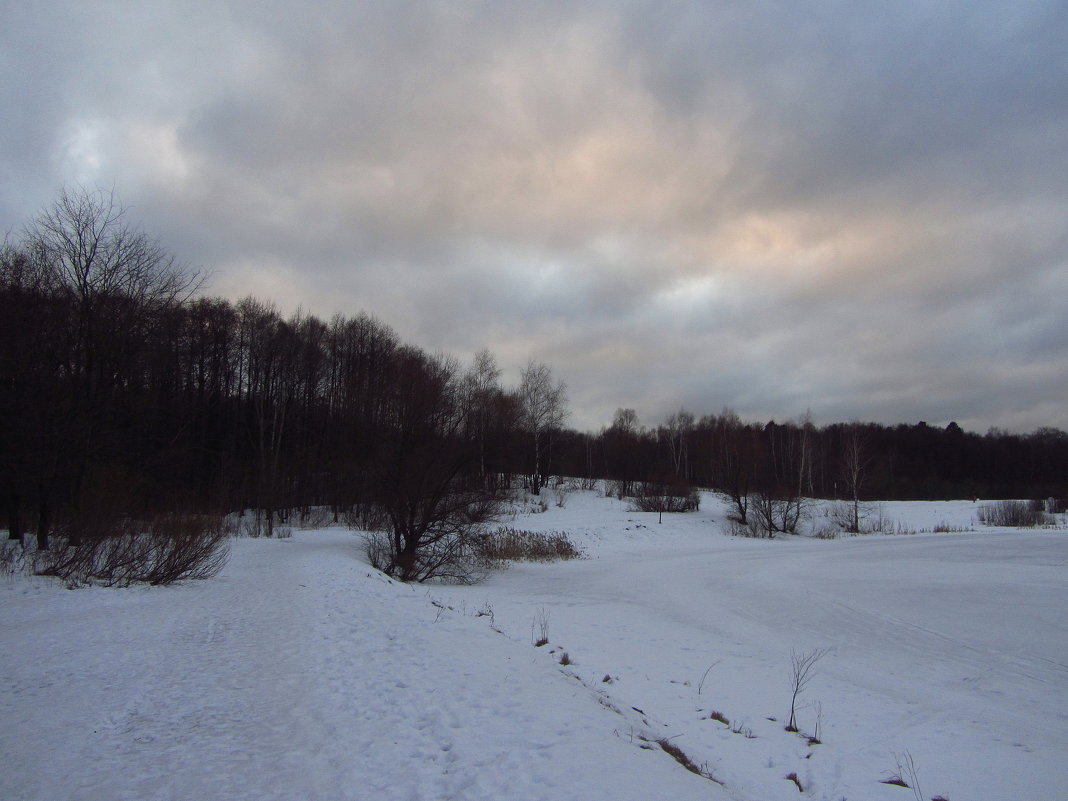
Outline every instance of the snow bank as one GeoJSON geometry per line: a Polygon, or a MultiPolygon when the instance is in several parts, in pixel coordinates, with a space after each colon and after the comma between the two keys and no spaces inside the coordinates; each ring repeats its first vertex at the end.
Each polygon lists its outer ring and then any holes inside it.
{"type": "Polygon", "coordinates": [[[358,535],[338,530],[296,532],[291,541],[236,540],[230,565],[217,579],[167,588],[66,590],[46,578],[0,580],[0,798],[9,799],[639,799],[795,799],[795,773],[808,799],[911,801],[912,791],[882,783],[911,755],[924,795],[967,801],[1061,798],[1068,783],[1068,535],[1063,531],[985,530],[974,524],[975,504],[885,504],[884,513],[916,531],[944,524],[974,532],[888,537],[752,540],[721,536],[725,509],[709,496],[698,513],[665,517],[628,511],[626,503],[576,491],[541,515],[519,510],[506,524],[529,530],[567,530],[589,558],[566,563],[516,565],[476,587],[408,587],[388,580],[365,565],[358,535]],[[797,708],[801,735],[782,730],[789,711],[791,653],[828,648],[797,708]],[[726,785],[726,789],[687,771],[647,740],[667,738],[726,785]],[[549,646],[532,647],[532,626],[548,614],[549,646]],[[807,741],[819,722],[822,745],[807,741]],[[565,650],[574,664],[557,664],[565,650]]]}
{"type": "Polygon", "coordinates": [[[435,607],[424,589],[395,584],[362,564],[356,537],[346,531],[299,532],[289,541],[237,540],[225,574],[212,581],[162,588],[65,590],[48,580],[8,580],[1,585],[0,676],[0,798],[9,799],[405,799],[716,798],[715,786],[679,768],[665,753],[640,748],[643,726],[635,713],[623,714],[600,702],[596,693],[561,671],[548,653],[505,638],[472,613],[435,607]]]}

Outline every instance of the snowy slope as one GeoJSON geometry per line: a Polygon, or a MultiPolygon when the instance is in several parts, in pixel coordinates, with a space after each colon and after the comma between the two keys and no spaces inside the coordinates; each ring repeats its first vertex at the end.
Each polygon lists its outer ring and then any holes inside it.
{"type": "MultiPolygon", "coordinates": [[[[336,530],[297,532],[291,541],[235,540],[231,562],[219,578],[168,588],[66,590],[45,579],[0,579],[0,799],[745,799],[755,801],[798,798],[794,772],[810,799],[912,801],[912,790],[880,783],[910,754],[925,795],[961,801],[1062,798],[1068,781],[1068,532],[997,531],[842,539],[754,541],[721,536],[723,509],[708,497],[699,513],[656,518],[592,493],[575,493],[543,514],[518,514],[506,523],[527,529],[568,530],[590,558],[570,563],[513,566],[475,587],[409,587],[389,581],[365,565],[357,534],[336,530]],[[800,728],[811,735],[822,707],[821,746],[782,730],[789,709],[790,651],[828,648],[798,706],[800,728]],[[727,789],[690,773],[644,739],[666,737],[711,770],[727,789]],[[550,646],[533,648],[531,627],[543,613],[549,616],[550,646]],[[575,664],[556,664],[565,649],[575,664]],[[708,718],[721,711],[732,727],[708,718]]],[[[975,528],[973,503],[885,505],[885,513],[911,528],[975,528]]]]}
{"type": "Polygon", "coordinates": [[[237,540],[230,564],[219,579],[170,588],[66,590],[46,580],[9,579],[0,584],[0,799],[67,799],[402,799],[717,798],[715,785],[682,769],[662,751],[643,750],[631,734],[643,728],[635,713],[625,716],[599,703],[597,694],[559,670],[548,654],[494,633],[481,618],[434,607],[423,589],[391,583],[360,562],[356,536],[344,531],[299,532],[293,541],[237,540]]]}
{"type": "Polygon", "coordinates": [[[609,691],[621,706],[636,706],[656,717],[665,733],[745,799],[795,799],[798,789],[782,777],[796,772],[809,798],[912,800],[911,790],[879,783],[897,771],[897,761],[911,755],[926,799],[1062,799],[1068,780],[1068,531],[978,530],[973,503],[886,503],[883,512],[912,531],[943,525],[975,532],[862,537],[830,541],[795,538],[770,542],[715,536],[726,511],[710,497],[696,514],[664,517],[627,511],[626,504],[576,493],[560,508],[517,522],[526,528],[573,530],[592,558],[566,565],[519,565],[474,589],[439,591],[446,598],[474,597],[494,607],[496,624],[518,640],[529,640],[532,621],[543,607],[550,615],[552,642],[566,649],[575,662],[571,669],[592,683],[610,674],[609,691]],[[822,709],[821,746],[782,730],[789,713],[791,648],[801,652],[828,647],[799,706],[800,729],[813,734],[818,703],[822,709]],[[712,711],[721,712],[733,726],[706,719],[712,711]]]}

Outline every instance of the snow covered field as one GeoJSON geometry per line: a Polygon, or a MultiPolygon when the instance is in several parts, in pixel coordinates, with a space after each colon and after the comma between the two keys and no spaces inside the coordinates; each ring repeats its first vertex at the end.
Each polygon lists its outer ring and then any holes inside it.
{"type": "Polygon", "coordinates": [[[390,581],[365,565],[361,535],[344,530],[297,531],[291,540],[236,540],[228,567],[216,579],[167,588],[66,590],[45,578],[0,579],[0,799],[609,799],[794,799],[799,795],[829,801],[914,801],[916,790],[880,783],[912,762],[924,799],[1065,801],[1068,792],[1068,530],[990,530],[977,525],[973,503],[884,503],[883,513],[908,529],[967,528],[975,531],[838,539],[749,540],[722,536],[725,509],[708,495],[698,513],[657,517],[591,493],[572,492],[563,507],[504,521],[521,529],[567,531],[589,558],[565,563],[516,565],[473,587],[405,586],[390,581]],[[784,731],[790,703],[791,654],[827,648],[798,704],[799,735],[784,731]],[[651,741],[668,738],[723,785],[688,772],[651,741]],[[546,619],[550,645],[532,646],[546,619]],[[822,745],[807,742],[819,721],[822,745]]]}

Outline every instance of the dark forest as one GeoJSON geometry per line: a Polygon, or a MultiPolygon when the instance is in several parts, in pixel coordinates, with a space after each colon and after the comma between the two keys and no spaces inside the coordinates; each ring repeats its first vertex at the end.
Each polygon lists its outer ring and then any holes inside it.
{"type": "Polygon", "coordinates": [[[851,421],[818,427],[805,419],[748,423],[729,410],[703,415],[681,410],[662,424],[643,427],[632,410],[621,407],[611,425],[594,433],[566,428],[566,393],[546,365],[530,362],[518,388],[504,387],[492,353],[483,350],[471,366],[402,342],[390,327],[366,312],[323,320],[307,313],[283,316],[272,305],[249,297],[236,303],[201,295],[199,278],[127,222],[123,209],[106,193],[67,193],[4,247],[0,265],[0,496],[10,537],[35,532],[42,547],[57,529],[76,539],[104,520],[181,511],[212,514],[257,509],[266,528],[315,507],[328,507],[336,520],[372,508],[397,510],[444,487],[494,491],[523,482],[535,493],[555,476],[610,480],[613,491],[630,496],[653,484],[683,495],[690,487],[715,488],[740,502],[753,493],[850,499],[1063,498],[1068,470],[1068,434],[1047,427],[1025,435],[995,430],[982,434],[919,422],[886,425],[851,421]]]}

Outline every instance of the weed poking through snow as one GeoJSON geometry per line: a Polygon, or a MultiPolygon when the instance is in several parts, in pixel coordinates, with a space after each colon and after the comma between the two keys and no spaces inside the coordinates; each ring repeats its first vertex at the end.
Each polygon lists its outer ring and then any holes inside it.
{"type": "Polygon", "coordinates": [[[713,668],[717,666],[720,662],[718,659],[710,664],[704,673],[698,685],[698,695],[701,695],[703,689],[703,685],[706,679],[713,668]]]}
{"type": "Polygon", "coordinates": [[[549,644],[549,623],[550,613],[544,606],[540,606],[532,621],[531,634],[532,642],[536,648],[549,644]]]}
{"type": "Polygon", "coordinates": [[[881,781],[881,783],[898,786],[911,789],[916,801],[924,801],[924,797],[918,781],[918,771],[911,753],[906,750],[903,755],[894,754],[896,769],[889,777],[881,781]]]}

